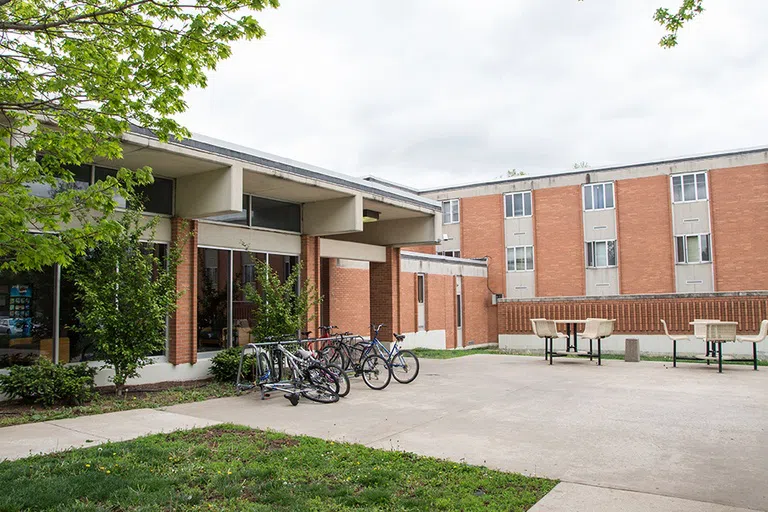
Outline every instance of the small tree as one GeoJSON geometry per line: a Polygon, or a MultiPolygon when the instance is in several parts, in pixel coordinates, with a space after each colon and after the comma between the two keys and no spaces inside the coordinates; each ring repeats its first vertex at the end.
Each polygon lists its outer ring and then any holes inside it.
{"type": "Polygon", "coordinates": [[[121,229],[117,235],[101,243],[86,256],[75,262],[74,269],[76,296],[81,302],[77,312],[81,330],[95,341],[97,356],[116,373],[112,379],[118,396],[122,396],[127,379],[138,376],[138,370],[148,363],[148,357],[164,348],[166,319],[176,308],[178,295],[175,284],[176,269],[180,261],[183,244],[178,243],[170,250],[167,263],[160,260],[142,239],[153,240],[157,217],[147,224],[138,210],[128,210],[120,221],[121,229]]]}
{"type": "Polygon", "coordinates": [[[252,334],[257,341],[274,336],[295,335],[304,328],[306,324],[314,319],[314,315],[309,313],[321,302],[321,297],[308,279],[301,286],[301,265],[296,265],[284,282],[280,282],[280,277],[274,269],[264,262],[255,260],[256,287],[251,283],[247,283],[243,289],[246,299],[254,304],[252,328],[252,334]]]}

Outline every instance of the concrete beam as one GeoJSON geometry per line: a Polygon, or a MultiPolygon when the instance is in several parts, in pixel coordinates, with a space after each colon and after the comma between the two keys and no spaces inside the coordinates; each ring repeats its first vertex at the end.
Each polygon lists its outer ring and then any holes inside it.
{"type": "Polygon", "coordinates": [[[415,217],[366,223],[363,232],[343,235],[334,238],[346,241],[368,244],[385,246],[402,247],[420,245],[436,245],[441,232],[441,224],[438,215],[433,216],[415,217]]]}
{"type": "Polygon", "coordinates": [[[323,236],[359,232],[363,231],[363,200],[360,194],[352,196],[306,203],[303,206],[303,233],[312,236],[323,236]]]}
{"type": "Polygon", "coordinates": [[[371,245],[330,239],[320,238],[320,258],[335,258],[351,260],[374,262],[386,262],[386,248],[382,246],[371,245]]]}
{"type": "Polygon", "coordinates": [[[176,215],[185,218],[199,218],[240,212],[242,208],[243,182],[243,170],[241,165],[234,165],[229,167],[212,171],[176,178],[176,215]]]}

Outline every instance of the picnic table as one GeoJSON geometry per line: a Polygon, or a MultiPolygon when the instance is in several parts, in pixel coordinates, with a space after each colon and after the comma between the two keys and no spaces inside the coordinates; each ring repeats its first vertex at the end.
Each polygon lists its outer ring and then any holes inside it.
{"type": "Polygon", "coordinates": [[[553,321],[557,324],[565,324],[566,326],[567,343],[566,348],[566,352],[570,352],[572,348],[578,354],[578,338],[577,325],[586,325],[586,320],[570,319],[561,319],[553,321]]]}
{"type": "Polygon", "coordinates": [[[722,348],[722,343],[732,342],[736,342],[736,333],[738,322],[732,322],[708,319],[706,320],[700,319],[688,323],[694,327],[694,337],[701,338],[707,343],[705,356],[698,356],[695,358],[706,360],[708,365],[713,360],[718,360],[718,372],[722,374],[722,363],[723,359],[722,348]]]}

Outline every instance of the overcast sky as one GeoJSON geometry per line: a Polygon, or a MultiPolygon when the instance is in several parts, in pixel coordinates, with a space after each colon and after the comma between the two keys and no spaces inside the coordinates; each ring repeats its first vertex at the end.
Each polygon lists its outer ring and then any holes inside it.
{"type": "Polygon", "coordinates": [[[488,0],[477,2],[446,0],[282,0],[280,9],[256,15],[268,34],[264,39],[236,44],[233,56],[211,75],[208,88],[188,93],[189,111],[180,119],[192,131],[352,175],[373,175],[417,187],[433,187],[498,177],[513,168],[534,174],[570,169],[577,160],[600,166],[768,144],[768,0],[705,0],[706,12],[682,31],[678,48],[663,51],[657,43],[663,32],[652,19],[656,6],[678,6],[682,0],[488,0]]]}

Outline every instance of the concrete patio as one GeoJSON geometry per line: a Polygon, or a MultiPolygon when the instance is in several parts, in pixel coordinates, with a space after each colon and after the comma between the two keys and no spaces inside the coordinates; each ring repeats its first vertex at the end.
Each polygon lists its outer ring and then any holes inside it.
{"type": "Polygon", "coordinates": [[[403,450],[528,474],[559,479],[563,482],[531,510],[538,512],[573,512],[602,510],[735,512],[739,510],[768,510],[766,431],[768,427],[768,368],[755,372],[748,366],[727,366],[721,375],[715,368],[700,364],[634,363],[605,359],[601,368],[586,360],[558,359],[552,367],[539,357],[475,355],[451,360],[423,360],[419,378],[410,385],[391,384],[383,393],[370,390],[358,379],[354,379],[350,395],[335,405],[319,405],[304,400],[295,408],[279,394],[264,402],[255,394],[175,406],[162,410],[140,410],[0,429],[0,459],[136,437],[150,433],[207,425],[222,421],[363,444],[377,448],[403,450]]]}
{"type": "Polygon", "coordinates": [[[707,510],[723,512],[737,508],[768,510],[768,487],[764,486],[768,467],[768,368],[755,372],[749,366],[727,366],[721,375],[716,368],[700,364],[632,363],[607,359],[600,368],[587,360],[558,359],[552,367],[541,358],[520,356],[476,355],[448,360],[423,360],[420,377],[410,385],[391,384],[383,393],[370,390],[356,378],[350,395],[337,404],[324,406],[303,401],[295,408],[280,396],[261,402],[256,394],[171,407],[168,411],[191,416],[363,444],[374,447],[408,451],[533,475],[560,479],[564,482],[533,510],[561,511],[594,510],[707,510]]]}

